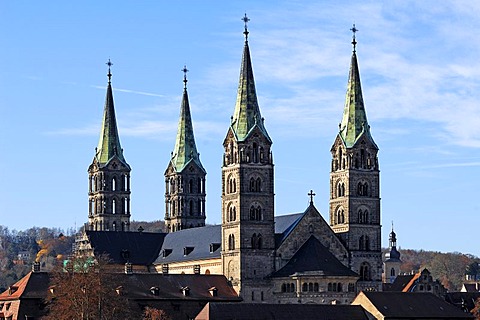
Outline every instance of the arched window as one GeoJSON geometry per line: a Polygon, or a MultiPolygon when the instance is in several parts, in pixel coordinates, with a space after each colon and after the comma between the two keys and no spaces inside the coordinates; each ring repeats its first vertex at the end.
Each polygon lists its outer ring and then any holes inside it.
{"type": "Polygon", "coordinates": [[[371,270],[370,266],[367,262],[363,262],[360,267],[360,281],[367,281],[371,280],[371,270]]]}
{"type": "Polygon", "coordinates": [[[262,179],[258,178],[256,180],[256,192],[261,192],[262,185],[261,180],[262,179]]]}
{"type": "Polygon", "coordinates": [[[308,284],[307,283],[303,283],[302,288],[302,292],[307,292],[308,290],[308,284]]]}
{"type": "Polygon", "coordinates": [[[188,184],[189,192],[189,193],[193,193],[193,179],[190,179],[188,184]]]}
{"type": "Polygon", "coordinates": [[[259,206],[256,207],[252,205],[250,208],[249,212],[249,216],[250,220],[259,221],[260,221],[263,219],[262,214],[262,208],[259,206]]]}
{"type": "Polygon", "coordinates": [[[358,214],[358,222],[361,223],[369,223],[369,217],[368,210],[366,210],[366,209],[362,211],[363,210],[359,209],[358,214]]]}
{"type": "Polygon", "coordinates": [[[258,151],[259,151],[257,143],[253,143],[253,161],[254,163],[258,163],[258,151]]]}
{"type": "Polygon", "coordinates": [[[342,166],[343,159],[342,148],[339,148],[338,157],[339,165],[339,169],[344,169],[340,166],[342,166]]]}
{"type": "Polygon", "coordinates": [[[341,208],[340,207],[337,211],[336,220],[337,224],[340,224],[345,223],[345,217],[344,210],[341,208]]]}
{"type": "Polygon", "coordinates": [[[285,283],[283,283],[281,287],[281,291],[283,292],[287,292],[287,287],[285,283]]]}
{"type": "Polygon", "coordinates": [[[339,283],[337,285],[337,290],[338,292],[342,292],[342,285],[343,284],[339,283]]]}
{"type": "Polygon", "coordinates": [[[114,177],[112,180],[112,191],[116,191],[116,180],[114,177]]]}
{"type": "Polygon", "coordinates": [[[112,214],[116,214],[116,201],[114,198],[112,201],[112,214]]]}
{"type": "Polygon", "coordinates": [[[368,251],[370,250],[370,244],[369,237],[365,235],[364,235],[360,237],[359,242],[359,250],[368,251]]]}
{"type": "Polygon", "coordinates": [[[202,193],[201,183],[201,179],[199,178],[197,178],[197,191],[198,193],[202,193]]]}
{"type": "Polygon", "coordinates": [[[262,238],[261,234],[258,234],[254,233],[251,238],[251,248],[254,249],[261,249],[262,247],[262,238]]]}
{"type": "Polygon", "coordinates": [[[332,283],[328,283],[327,291],[333,291],[333,288],[332,283]]]}
{"type": "MultiPolygon", "coordinates": [[[[194,204],[193,200],[190,200],[189,203],[189,215],[192,216],[194,212],[194,204]]],[[[190,181],[192,181],[191,179],[190,181]]]]}
{"type": "Polygon", "coordinates": [[[395,275],[395,269],[393,268],[391,268],[390,272],[390,276],[394,277],[395,275]]]}
{"type": "Polygon", "coordinates": [[[319,284],[318,283],[314,283],[314,291],[317,292],[319,291],[319,284]]]}
{"type": "Polygon", "coordinates": [[[230,236],[229,234],[228,246],[229,250],[234,250],[235,248],[235,238],[233,234],[231,234],[230,236]]]}
{"type": "Polygon", "coordinates": [[[294,283],[290,283],[290,292],[295,292],[295,284],[294,283]]]}
{"type": "Polygon", "coordinates": [[[250,178],[250,192],[254,192],[256,191],[255,188],[255,180],[254,178],[250,178]]]}

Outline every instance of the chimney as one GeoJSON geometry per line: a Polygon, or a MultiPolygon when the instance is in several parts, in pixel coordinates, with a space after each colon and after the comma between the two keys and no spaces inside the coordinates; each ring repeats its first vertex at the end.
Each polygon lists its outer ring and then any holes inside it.
{"type": "Polygon", "coordinates": [[[131,263],[127,262],[126,264],[125,262],[125,274],[129,275],[133,274],[133,267],[131,263]]]}
{"type": "Polygon", "coordinates": [[[162,274],[168,274],[169,272],[169,265],[167,264],[163,264],[162,267],[162,274]]]}
{"type": "Polygon", "coordinates": [[[32,266],[32,272],[40,272],[40,262],[36,261],[35,261],[32,266]]]}
{"type": "Polygon", "coordinates": [[[194,265],[194,274],[199,275],[200,273],[200,265],[194,265]]]}

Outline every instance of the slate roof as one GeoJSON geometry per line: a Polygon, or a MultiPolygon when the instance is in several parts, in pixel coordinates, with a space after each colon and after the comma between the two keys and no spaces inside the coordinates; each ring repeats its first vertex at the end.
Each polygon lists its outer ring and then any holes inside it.
{"type": "Polygon", "coordinates": [[[90,243],[96,254],[107,254],[113,263],[122,264],[129,262],[135,265],[150,265],[154,262],[158,255],[166,234],[162,233],[136,232],[124,232],[102,231],[86,231],[90,243]]]}
{"type": "Polygon", "coordinates": [[[414,293],[392,292],[362,292],[375,307],[384,317],[384,319],[394,318],[397,319],[473,319],[473,316],[460,310],[442,299],[430,293],[414,293]]]}
{"type": "Polygon", "coordinates": [[[159,256],[155,261],[156,264],[160,264],[173,262],[188,261],[200,259],[220,258],[221,254],[221,225],[215,225],[211,226],[208,226],[186,229],[166,234],[159,256]],[[186,255],[184,255],[184,250],[187,246],[194,249],[186,255]],[[163,255],[164,250],[172,250],[165,258],[163,255]],[[210,244],[216,244],[213,252],[210,252],[210,244]]]}
{"type": "Polygon", "coordinates": [[[304,211],[303,213],[299,213],[287,215],[277,216],[274,218],[275,224],[275,239],[276,247],[278,248],[280,244],[284,241],[299,222],[305,213],[304,211]]]}
{"type": "Polygon", "coordinates": [[[369,319],[361,306],[343,305],[296,304],[277,304],[229,303],[214,303],[208,303],[195,319],[200,320],[210,319],[221,320],[233,319],[240,320],[267,320],[271,319],[280,320],[308,320],[312,319],[325,320],[343,319],[356,320],[364,320],[369,319]]]}
{"type": "Polygon", "coordinates": [[[321,273],[327,276],[358,276],[357,274],[345,266],[324,246],[320,242],[313,234],[300,248],[284,267],[279,270],[272,275],[274,277],[287,277],[296,273],[315,272],[321,273]]]}

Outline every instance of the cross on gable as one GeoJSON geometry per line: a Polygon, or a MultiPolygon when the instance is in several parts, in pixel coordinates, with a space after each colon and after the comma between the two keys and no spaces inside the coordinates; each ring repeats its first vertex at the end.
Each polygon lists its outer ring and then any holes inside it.
{"type": "Polygon", "coordinates": [[[310,196],[310,204],[313,204],[313,198],[316,194],[312,191],[314,190],[310,190],[310,193],[309,191],[308,196],[310,196]]]}

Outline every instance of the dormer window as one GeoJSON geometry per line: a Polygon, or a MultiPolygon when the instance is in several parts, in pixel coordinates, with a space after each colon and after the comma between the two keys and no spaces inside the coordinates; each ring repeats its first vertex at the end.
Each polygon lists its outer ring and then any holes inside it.
{"type": "Polygon", "coordinates": [[[158,296],[159,294],[159,287],[155,286],[154,286],[150,288],[150,291],[152,295],[158,296]]]}
{"type": "Polygon", "coordinates": [[[213,253],[220,248],[220,243],[210,243],[210,253],[213,253]]]}
{"type": "Polygon", "coordinates": [[[8,289],[9,295],[11,295],[17,291],[18,289],[18,287],[16,286],[10,286],[8,289]]]}
{"type": "Polygon", "coordinates": [[[212,297],[217,297],[218,295],[218,289],[215,287],[213,287],[208,290],[212,297]]]}
{"type": "Polygon", "coordinates": [[[187,286],[182,288],[182,292],[184,296],[189,296],[190,294],[190,288],[187,286]]]}
{"type": "Polygon", "coordinates": [[[119,296],[123,295],[124,291],[124,287],[122,286],[118,286],[115,290],[118,296],[119,294],[119,296]]]}
{"type": "Polygon", "coordinates": [[[191,253],[194,249],[194,247],[188,246],[186,247],[184,247],[184,256],[186,256],[191,253]]]}
{"type": "Polygon", "coordinates": [[[121,251],[121,255],[124,260],[128,260],[130,258],[130,254],[129,250],[124,249],[124,250],[121,251]]]}
{"type": "Polygon", "coordinates": [[[172,253],[172,249],[165,249],[162,251],[162,255],[164,259],[165,258],[172,253]]]}

